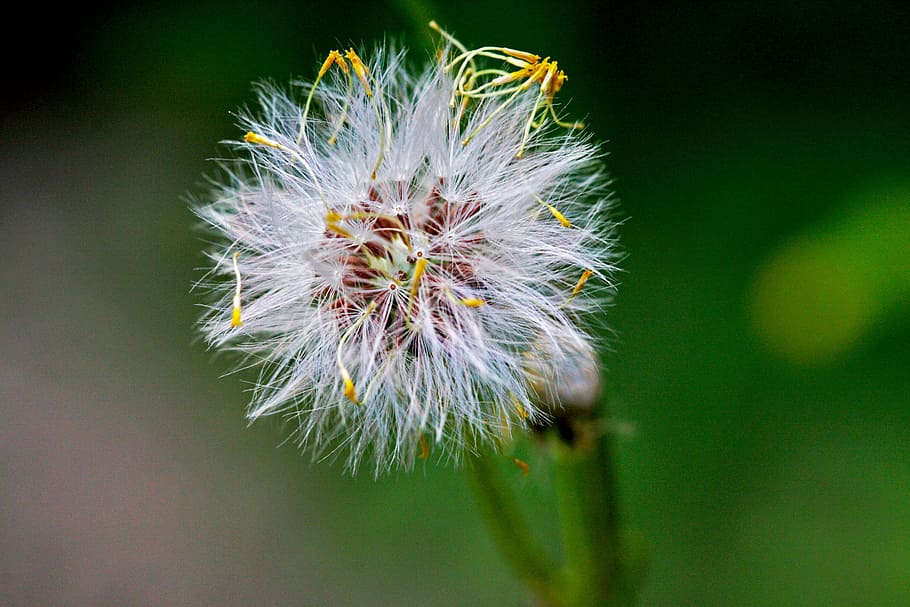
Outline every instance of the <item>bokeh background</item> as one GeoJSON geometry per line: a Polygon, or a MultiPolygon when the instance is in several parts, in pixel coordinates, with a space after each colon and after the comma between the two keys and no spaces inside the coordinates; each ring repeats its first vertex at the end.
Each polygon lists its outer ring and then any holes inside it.
{"type": "MultiPolygon", "coordinates": [[[[216,142],[240,136],[230,111],[252,100],[251,81],[309,76],[330,48],[387,38],[413,46],[419,59],[431,52],[425,22],[434,17],[469,45],[502,44],[557,57],[571,78],[562,95],[603,141],[625,223],[620,233],[627,257],[610,323],[617,332],[603,361],[615,424],[625,519],[647,540],[650,564],[641,595],[644,606],[909,605],[910,591],[910,13],[905,2],[629,3],[525,2],[257,3],[199,1],[46,7],[21,5],[22,15],[3,40],[5,87],[0,103],[0,420],[0,605],[521,605],[529,602],[486,536],[462,471],[431,465],[376,481],[301,457],[279,422],[245,425],[245,375],[222,376],[234,361],[205,351],[194,330],[198,296],[189,291],[204,262],[187,199],[204,191],[202,176],[224,150],[216,142]]],[[[515,471],[516,489],[547,531],[546,471],[525,478],[515,471]]]]}

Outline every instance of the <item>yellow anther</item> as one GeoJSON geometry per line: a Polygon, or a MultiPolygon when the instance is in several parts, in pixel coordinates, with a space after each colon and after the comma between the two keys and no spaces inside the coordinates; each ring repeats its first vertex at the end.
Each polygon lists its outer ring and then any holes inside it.
{"type": "Polygon", "coordinates": [[[490,86],[501,86],[527,77],[534,71],[529,67],[527,67],[522,69],[505,74],[494,79],[490,82],[490,86]]]}
{"type": "Polygon", "coordinates": [[[532,67],[529,72],[528,79],[520,86],[521,90],[527,90],[536,82],[542,82],[548,73],[550,64],[547,58],[543,62],[532,67]]]}
{"type": "Polygon", "coordinates": [[[411,321],[411,316],[414,312],[414,306],[419,290],[419,283],[427,265],[427,261],[423,256],[417,259],[414,271],[411,280],[412,281],[407,308],[406,307],[405,323],[408,329],[415,328],[411,321]]]}
{"type": "Polygon", "coordinates": [[[430,453],[429,448],[424,436],[421,435],[418,442],[419,450],[418,459],[428,459],[430,453]]]}
{"type": "Polygon", "coordinates": [[[554,206],[548,203],[539,197],[535,196],[538,202],[546,207],[549,211],[560,223],[563,227],[571,229],[572,225],[566,217],[554,206]]]}
{"type": "Polygon", "coordinates": [[[523,476],[528,476],[530,472],[530,468],[529,464],[522,460],[518,458],[513,458],[513,464],[521,470],[523,476]]]}
{"type": "MultiPolygon", "coordinates": [[[[391,131],[389,126],[385,123],[384,116],[388,114],[388,110],[380,96],[378,104],[373,94],[373,91],[369,83],[370,75],[367,67],[356,53],[353,48],[349,48],[344,55],[351,63],[352,68],[361,84],[366,94],[370,99],[379,124],[380,134],[380,148],[378,157],[371,173],[371,179],[375,179],[383,159],[388,135],[391,131]]],[[[334,143],[335,134],[330,139],[330,143],[334,143]]]]}
{"type": "Polygon", "coordinates": [[[339,51],[333,50],[328,55],[319,70],[317,78],[321,78],[335,62],[337,58],[341,57],[339,51]]]}
{"type": "Polygon", "coordinates": [[[540,56],[535,54],[518,50],[503,47],[499,50],[510,57],[516,58],[529,64],[534,64],[541,60],[540,56]]]}
{"type": "Polygon", "coordinates": [[[555,95],[562,87],[564,83],[568,80],[568,76],[561,70],[559,70],[556,62],[552,62],[549,67],[546,75],[540,87],[547,97],[547,102],[552,110],[552,100],[555,95]]]}
{"type": "Polygon", "coordinates": [[[357,399],[355,386],[350,374],[343,362],[342,355],[342,350],[347,341],[353,334],[363,323],[376,307],[376,302],[372,301],[357,320],[348,328],[340,338],[336,354],[336,361],[344,387],[343,393],[345,397],[353,403],[358,405],[362,403],[357,399]]]}
{"type": "Polygon", "coordinates": [[[569,298],[569,301],[577,295],[580,291],[586,282],[593,273],[593,270],[585,269],[582,274],[574,288],[569,298]]]}
{"type": "Polygon", "coordinates": [[[477,298],[461,298],[460,303],[466,306],[475,308],[483,306],[486,302],[484,300],[477,298]]]}
{"type": "Polygon", "coordinates": [[[338,50],[331,50],[321,67],[318,73],[318,78],[322,78],[326,72],[330,69],[332,65],[337,64],[346,73],[348,73],[348,68],[347,64],[338,50]]]}
{"type": "Polygon", "coordinates": [[[556,219],[560,222],[563,227],[570,228],[573,226],[569,221],[560,211],[550,204],[546,204],[547,208],[556,219]]]}
{"type": "Polygon", "coordinates": [[[413,302],[417,295],[419,288],[419,283],[421,278],[424,273],[427,263],[426,258],[422,257],[417,260],[412,278],[412,283],[410,293],[409,311],[411,309],[413,302]]]}
{"type": "Polygon", "coordinates": [[[454,46],[462,53],[467,53],[467,48],[451,35],[442,29],[439,25],[435,20],[431,20],[428,24],[429,27],[441,35],[454,46]]]}
{"type": "Polygon", "coordinates": [[[360,404],[356,396],[356,391],[354,383],[346,369],[341,369],[340,373],[341,373],[344,385],[344,396],[354,404],[360,404]]]}
{"type": "Polygon", "coordinates": [[[240,254],[239,251],[234,253],[233,258],[233,267],[236,279],[236,287],[232,302],[233,306],[231,320],[231,324],[232,328],[236,328],[242,326],[241,313],[241,276],[237,260],[240,254]]]}
{"type": "Polygon", "coordinates": [[[340,235],[349,239],[353,239],[353,235],[347,230],[339,225],[338,222],[344,220],[345,218],[334,210],[329,210],[326,215],[325,219],[326,223],[326,230],[340,235]]]}
{"type": "Polygon", "coordinates": [[[560,90],[564,84],[568,80],[568,76],[560,69],[558,73],[557,73],[552,85],[552,91],[551,96],[560,90]]]}
{"type": "Polygon", "coordinates": [[[245,134],[244,141],[248,143],[253,143],[282,150],[287,150],[287,148],[279,143],[271,139],[250,131],[245,134]]]}
{"type": "Polygon", "coordinates": [[[351,47],[346,53],[345,56],[351,63],[353,69],[364,89],[367,96],[372,97],[373,93],[368,81],[369,72],[366,66],[351,47]]]}
{"type": "Polygon", "coordinates": [[[546,72],[542,80],[541,85],[541,90],[551,98],[555,92],[551,87],[559,70],[558,69],[558,63],[555,61],[548,63],[546,72]]]}
{"type": "MultiPolygon", "coordinates": [[[[347,63],[338,50],[332,50],[325,59],[309,92],[301,119],[301,124],[297,142],[298,146],[302,143],[304,138],[307,120],[314,95],[317,87],[325,74],[332,66],[337,64],[348,77],[348,94],[350,94],[351,84],[350,72],[347,63]]],[[[335,130],[329,139],[329,143],[334,144],[338,132],[344,122],[344,117],[347,111],[348,104],[348,100],[346,99],[341,119],[339,119],[335,130]]]]}
{"type": "Polygon", "coordinates": [[[327,231],[332,232],[349,239],[353,239],[353,235],[348,231],[336,224],[332,223],[328,223],[326,226],[327,231]]]}

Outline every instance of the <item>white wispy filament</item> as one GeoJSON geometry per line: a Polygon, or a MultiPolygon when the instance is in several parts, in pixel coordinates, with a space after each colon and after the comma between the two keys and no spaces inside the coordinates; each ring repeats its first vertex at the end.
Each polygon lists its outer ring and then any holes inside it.
{"type": "Polygon", "coordinates": [[[221,243],[210,254],[215,266],[203,282],[215,293],[201,324],[209,345],[241,351],[260,369],[248,416],[282,415],[298,425],[297,439],[319,456],[342,454],[352,470],[371,459],[377,474],[430,454],[452,456],[508,435],[513,425],[543,420],[547,414],[536,405],[528,364],[543,353],[555,371],[591,348],[590,313],[601,306],[610,287],[614,256],[605,187],[596,149],[576,127],[558,121],[552,99],[565,77],[552,61],[509,49],[468,51],[456,44],[416,77],[405,68],[402,55],[380,50],[364,61],[354,52],[329,54],[314,84],[304,86],[302,99],[266,85],[259,89],[260,112],[242,117],[245,139],[235,144],[241,159],[225,164],[226,183],[197,212],[221,243]],[[505,65],[481,71],[474,65],[481,60],[505,65]]]}

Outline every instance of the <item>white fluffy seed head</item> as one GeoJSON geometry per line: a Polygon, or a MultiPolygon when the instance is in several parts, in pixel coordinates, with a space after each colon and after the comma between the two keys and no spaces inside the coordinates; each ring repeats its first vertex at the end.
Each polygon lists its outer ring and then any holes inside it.
{"type": "Polygon", "coordinates": [[[369,94],[357,76],[335,64],[298,99],[269,85],[259,89],[260,112],[241,117],[246,139],[236,144],[241,159],[225,165],[225,180],[208,203],[194,209],[220,243],[210,254],[214,267],[204,281],[214,295],[201,324],[209,345],[239,351],[261,368],[248,413],[251,418],[280,414],[298,425],[297,439],[319,456],[342,455],[352,470],[371,460],[377,474],[431,454],[456,459],[463,452],[508,436],[515,425],[544,421],[526,361],[545,352],[548,368],[557,373],[591,350],[591,315],[609,296],[615,256],[606,189],[597,149],[584,135],[552,125],[527,126],[539,95],[533,87],[506,104],[501,96],[450,105],[456,86],[454,70],[433,64],[415,78],[403,65],[403,55],[379,50],[365,62],[369,94]]]}

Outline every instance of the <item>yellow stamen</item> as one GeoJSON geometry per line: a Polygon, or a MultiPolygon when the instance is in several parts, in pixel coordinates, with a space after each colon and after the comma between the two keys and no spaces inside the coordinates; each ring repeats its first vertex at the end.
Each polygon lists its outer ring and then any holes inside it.
{"type": "Polygon", "coordinates": [[[547,203],[546,205],[548,209],[555,218],[560,222],[563,227],[570,228],[572,227],[572,224],[568,221],[562,213],[552,205],[547,203]]]}
{"type": "Polygon", "coordinates": [[[429,448],[424,436],[421,435],[419,442],[419,447],[420,453],[419,451],[418,459],[427,459],[430,453],[429,448]]]}
{"type": "Polygon", "coordinates": [[[546,70],[541,79],[541,89],[548,94],[550,91],[550,84],[558,70],[558,63],[555,61],[545,61],[546,70]]]}
{"type": "Polygon", "coordinates": [[[582,274],[577,283],[573,289],[571,294],[566,303],[572,300],[580,291],[588,279],[593,273],[593,270],[585,269],[582,274]]]}
{"type": "Polygon", "coordinates": [[[431,20],[428,25],[432,29],[437,32],[442,36],[460,51],[463,53],[467,53],[467,48],[451,35],[442,29],[439,25],[435,20],[431,20]]]}
{"type": "Polygon", "coordinates": [[[344,105],[336,122],[336,125],[328,141],[329,145],[335,145],[339,133],[345,122],[350,103],[353,87],[353,79],[348,68],[346,63],[342,61],[341,66],[347,78],[347,85],[344,105]]]}
{"type": "Polygon", "coordinates": [[[354,71],[361,83],[368,97],[372,97],[373,93],[368,81],[369,71],[365,65],[353,49],[352,47],[346,52],[345,57],[350,61],[354,71]]]}
{"type": "Polygon", "coordinates": [[[344,396],[348,398],[352,403],[360,405],[360,403],[357,398],[355,386],[347,370],[343,368],[340,371],[344,384],[344,396]]]}
{"type": "Polygon", "coordinates": [[[486,87],[496,87],[505,85],[527,77],[533,72],[530,67],[529,68],[525,68],[502,75],[494,79],[489,83],[478,89],[486,87]]]}
{"type": "Polygon", "coordinates": [[[535,199],[541,204],[546,207],[549,211],[559,222],[563,227],[568,228],[572,228],[572,225],[566,217],[554,206],[548,203],[539,197],[535,195],[535,199]]]}
{"type": "Polygon", "coordinates": [[[413,306],[414,301],[418,293],[420,280],[425,270],[428,261],[422,257],[417,260],[414,272],[412,278],[412,283],[409,297],[408,314],[410,316],[413,306]]]}
{"type": "Polygon", "coordinates": [[[540,61],[540,56],[535,54],[518,50],[503,47],[500,50],[505,54],[517,58],[530,64],[534,64],[540,61]]]}
{"type": "Polygon", "coordinates": [[[341,215],[334,210],[329,210],[326,215],[325,219],[326,223],[326,230],[340,235],[346,238],[353,240],[353,235],[347,230],[339,225],[338,224],[339,221],[343,221],[345,217],[341,215]]]}
{"type": "Polygon", "coordinates": [[[296,151],[276,141],[261,135],[254,132],[247,132],[244,137],[244,141],[248,143],[252,143],[261,145],[282,151],[288,154],[294,159],[302,164],[306,170],[310,173],[319,190],[320,196],[324,199],[321,188],[311,167],[301,155],[296,151]]]}
{"type": "Polygon", "coordinates": [[[486,302],[482,299],[476,298],[464,298],[460,300],[460,303],[466,306],[475,308],[483,306],[486,302]]]}
{"type": "Polygon", "coordinates": [[[345,100],[345,104],[342,110],[341,115],[333,132],[328,141],[330,144],[334,145],[338,134],[344,122],[348,107],[352,84],[352,80],[350,74],[350,70],[343,56],[336,50],[331,50],[324,61],[310,90],[306,101],[304,111],[302,116],[300,132],[297,139],[297,144],[300,145],[304,136],[306,123],[312,101],[316,88],[327,71],[334,65],[338,65],[348,78],[348,93],[345,100]]]}
{"type": "MultiPolygon", "coordinates": [[[[354,72],[357,76],[366,94],[370,98],[380,129],[380,151],[376,162],[371,173],[371,179],[375,179],[384,157],[385,147],[390,131],[384,120],[384,115],[388,115],[388,109],[385,105],[381,108],[374,96],[373,91],[369,83],[370,77],[369,69],[367,67],[356,53],[353,48],[349,48],[345,53],[345,57],[351,62],[351,66],[354,72]]],[[[333,135],[329,142],[334,142],[335,136],[333,135]]],[[[379,96],[380,102],[382,104],[382,95],[379,96]]]]}
{"type": "MultiPolygon", "coordinates": [[[[556,114],[552,103],[548,103],[549,113],[554,123],[563,128],[578,130],[582,129],[586,126],[582,121],[571,122],[561,121],[556,114]]],[[[540,124],[535,125],[535,128],[539,128],[543,123],[543,119],[547,116],[544,114],[540,124]]]]}
{"type": "Polygon", "coordinates": [[[561,70],[559,70],[552,84],[550,94],[550,98],[561,89],[565,82],[568,80],[568,76],[561,70]]]}
{"type": "MultiPolygon", "coordinates": [[[[316,89],[324,75],[332,66],[337,64],[350,79],[348,66],[338,50],[332,50],[328,55],[321,67],[307,97],[301,121],[300,131],[297,140],[299,146],[303,140],[305,132],[305,128],[312,100],[316,89]]],[[[330,140],[330,144],[334,142],[335,134],[330,140]]],[[[339,128],[343,120],[344,112],[342,118],[339,122],[339,128]]],[[[344,107],[346,112],[347,106],[344,107]]]]}
{"type": "Polygon", "coordinates": [[[336,224],[332,223],[326,223],[326,230],[338,234],[343,237],[348,239],[353,240],[353,235],[348,231],[336,224]]]}
{"type": "Polygon", "coordinates": [[[523,476],[528,476],[530,472],[530,468],[529,464],[522,460],[518,458],[513,458],[513,464],[521,470],[523,476]]]}
{"type": "Polygon", "coordinates": [[[539,56],[503,47],[486,46],[469,51],[463,51],[445,66],[446,72],[461,63],[456,81],[461,81],[465,71],[471,71],[475,69],[474,61],[478,56],[501,61],[516,67],[522,68],[537,64],[540,59],[539,56]]]}
{"type": "MultiPolygon", "coordinates": [[[[315,171],[299,153],[271,139],[251,131],[245,134],[244,141],[248,143],[253,143],[277,149],[287,153],[302,165],[310,175],[313,181],[316,186],[324,206],[328,207],[325,197],[315,171]]],[[[303,123],[298,141],[302,140],[303,134],[303,123]]]]}
{"type": "Polygon", "coordinates": [[[233,305],[231,320],[231,327],[236,328],[243,325],[241,318],[241,276],[237,260],[240,254],[239,251],[234,253],[233,258],[233,266],[236,279],[236,288],[232,303],[233,305]]]}
{"type": "Polygon", "coordinates": [[[462,141],[462,145],[465,146],[484,128],[492,122],[495,117],[504,110],[516,99],[523,89],[517,86],[510,97],[499,106],[477,127],[462,141]]]}
{"type": "Polygon", "coordinates": [[[348,70],[347,64],[338,50],[331,50],[321,67],[318,73],[317,79],[321,79],[331,66],[337,63],[346,74],[348,70]]]}
{"type": "Polygon", "coordinates": [[[522,85],[522,89],[526,90],[532,86],[536,82],[543,82],[549,72],[551,64],[548,57],[542,63],[535,65],[529,74],[527,81],[522,85]]]}
{"type": "MultiPolygon", "coordinates": [[[[428,25],[432,29],[438,33],[461,53],[460,57],[466,57],[468,52],[465,46],[453,36],[445,31],[434,21],[430,21],[428,25]]],[[[456,106],[455,99],[458,88],[464,84],[461,73],[465,70],[476,72],[476,67],[472,58],[468,57],[464,61],[462,68],[455,80],[456,85],[453,89],[449,105],[453,110],[456,106]]],[[[463,97],[461,107],[457,115],[456,124],[459,123],[467,107],[468,97],[463,97]]],[[[439,56],[439,60],[446,71],[452,68],[457,61],[445,66],[445,58],[440,50],[439,56]]],[[[473,84],[473,77],[468,81],[473,84]]]]}
{"type": "Polygon", "coordinates": [[[541,82],[541,90],[546,94],[549,101],[551,102],[552,98],[559,88],[555,83],[560,82],[559,86],[561,86],[561,83],[558,74],[565,74],[558,69],[558,63],[555,61],[549,63],[547,70],[541,82]]]}
{"type": "Polygon", "coordinates": [[[357,399],[355,386],[350,374],[343,362],[342,357],[342,350],[347,341],[353,334],[363,323],[376,306],[376,302],[372,301],[357,320],[347,329],[340,339],[336,354],[336,360],[344,386],[343,394],[348,400],[357,405],[362,403],[357,399]]]}
{"type": "MultiPolygon", "coordinates": [[[[556,62],[535,54],[506,47],[484,47],[466,51],[462,45],[456,44],[461,52],[445,66],[445,70],[455,72],[454,84],[449,107],[456,108],[455,98],[460,95],[464,105],[468,99],[478,100],[496,97],[505,97],[504,101],[489,114],[475,129],[462,139],[462,145],[466,145],[497,116],[517,99],[519,95],[535,85],[539,85],[539,90],[526,123],[516,157],[522,159],[532,128],[537,129],[543,126],[548,117],[563,128],[579,129],[583,126],[581,122],[564,122],[557,116],[553,103],[554,96],[569,78],[556,62]],[[489,69],[478,70],[474,62],[479,58],[493,59],[518,68],[517,70],[489,69]]],[[[454,44],[458,42],[432,21],[429,26],[442,34],[445,39],[454,44]]]]}
{"type": "Polygon", "coordinates": [[[414,312],[414,306],[419,289],[419,282],[425,270],[428,261],[424,257],[420,257],[417,261],[411,280],[412,281],[407,308],[406,307],[405,322],[406,326],[409,330],[415,328],[410,318],[414,312]]]}
{"type": "Polygon", "coordinates": [[[519,149],[515,157],[521,159],[525,150],[525,146],[530,136],[530,130],[534,123],[534,118],[541,101],[544,96],[543,90],[541,90],[536,101],[535,102],[534,107],[525,127],[519,149]]]}
{"type": "Polygon", "coordinates": [[[288,148],[273,140],[258,134],[251,131],[245,134],[244,141],[248,143],[253,143],[262,145],[285,151],[290,151],[288,148]]]}

